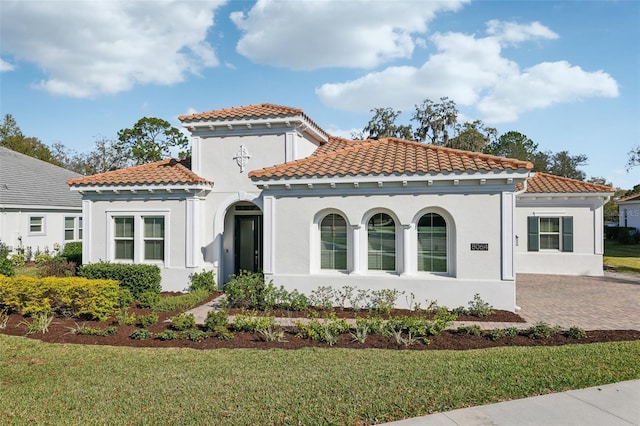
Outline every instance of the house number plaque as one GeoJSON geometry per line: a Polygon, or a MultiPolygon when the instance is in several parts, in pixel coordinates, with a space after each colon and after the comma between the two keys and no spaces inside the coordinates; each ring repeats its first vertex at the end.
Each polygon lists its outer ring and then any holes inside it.
{"type": "Polygon", "coordinates": [[[471,243],[470,245],[471,251],[488,251],[488,243],[471,243]]]}

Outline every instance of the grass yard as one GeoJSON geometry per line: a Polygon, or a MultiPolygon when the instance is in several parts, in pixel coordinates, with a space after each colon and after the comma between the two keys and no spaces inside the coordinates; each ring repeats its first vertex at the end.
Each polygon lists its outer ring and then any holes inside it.
{"type": "Polygon", "coordinates": [[[464,407],[640,378],[640,341],[534,348],[514,347],[466,351],[399,351],[324,349],[312,348],[294,351],[157,349],[127,348],[103,346],[47,344],[36,340],[0,335],[0,419],[7,424],[213,424],[220,425],[251,424],[361,424],[387,421],[464,407]]]}
{"type": "Polygon", "coordinates": [[[604,265],[614,267],[619,272],[632,273],[636,273],[640,274],[640,245],[623,245],[614,240],[605,240],[605,252],[603,260],[604,265]]]}
{"type": "Polygon", "coordinates": [[[14,269],[16,277],[17,276],[23,276],[38,277],[38,268],[35,266],[23,266],[21,267],[15,267],[14,269]]]}

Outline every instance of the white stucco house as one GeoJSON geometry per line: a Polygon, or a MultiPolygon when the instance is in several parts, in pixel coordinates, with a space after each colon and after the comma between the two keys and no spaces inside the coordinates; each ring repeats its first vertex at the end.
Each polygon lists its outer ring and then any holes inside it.
{"type": "Polygon", "coordinates": [[[82,176],[81,175],[51,164],[0,146],[0,240],[14,251],[31,247],[34,253],[37,249],[43,251],[47,248],[52,250],[55,243],[62,247],[66,242],[82,240],[82,197],[78,192],[70,192],[66,180],[82,176]]]}
{"type": "Polygon", "coordinates": [[[619,216],[619,226],[624,227],[634,227],[640,233],[640,193],[638,194],[634,194],[630,196],[621,198],[615,202],[618,206],[619,216]]]}
{"type": "Polygon", "coordinates": [[[447,306],[466,305],[476,293],[498,309],[515,310],[516,272],[602,274],[602,206],[613,192],[612,188],[532,173],[532,163],[395,139],[352,141],[330,136],[301,110],[278,105],[258,104],[183,116],[179,118],[191,134],[191,160],[168,160],[68,181],[73,191],[82,194],[84,225],[83,259],[87,261],[148,262],[160,265],[165,290],[183,290],[190,273],[206,269],[214,271],[220,285],[240,270],[261,271],[276,284],[308,294],[319,286],[348,286],[375,289],[395,288],[447,306]]]}

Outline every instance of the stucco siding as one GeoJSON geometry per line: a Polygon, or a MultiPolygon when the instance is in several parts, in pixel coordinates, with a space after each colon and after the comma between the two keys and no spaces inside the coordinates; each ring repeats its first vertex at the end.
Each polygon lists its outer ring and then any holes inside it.
{"type": "Polygon", "coordinates": [[[65,217],[72,217],[76,218],[82,215],[81,209],[56,210],[36,209],[22,208],[24,209],[4,209],[0,213],[0,241],[1,241],[14,249],[31,247],[34,254],[37,248],[44,252],[45,247],[52,251],[54,244],[59,244],[61,248],[65,245],[65,217]],[[42,224],[43,228],[42,232],[30,232],[30,217],[43,217],[42,224]]]}

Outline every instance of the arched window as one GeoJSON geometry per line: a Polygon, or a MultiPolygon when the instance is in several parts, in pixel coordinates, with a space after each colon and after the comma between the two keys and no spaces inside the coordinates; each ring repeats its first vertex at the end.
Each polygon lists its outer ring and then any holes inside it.
{"type": "Polygon", "coordinates": [[[396,234],[395,223],[392,217],[387,214],[382,213],[378,213],[371,217],[368,223],[368,270],[375,270],[396,271],[396,234]]]}
{"type": "Polygon", "coordinates": [[[339,214],[332,213],[324,217],[320,224],[321,244],[321,269],[347,270],[347,227],[345,219],[339,214]]]}
{"type": "Polygon", "coordinates": [[[439,272],[447,272],[447,226],[443,217],[434,213],[428,213],[421,217],[418,223],[417,232],[418,236],[417,241],[418,245],[417,249],[418,259],[418,271],[439,272]]]}

